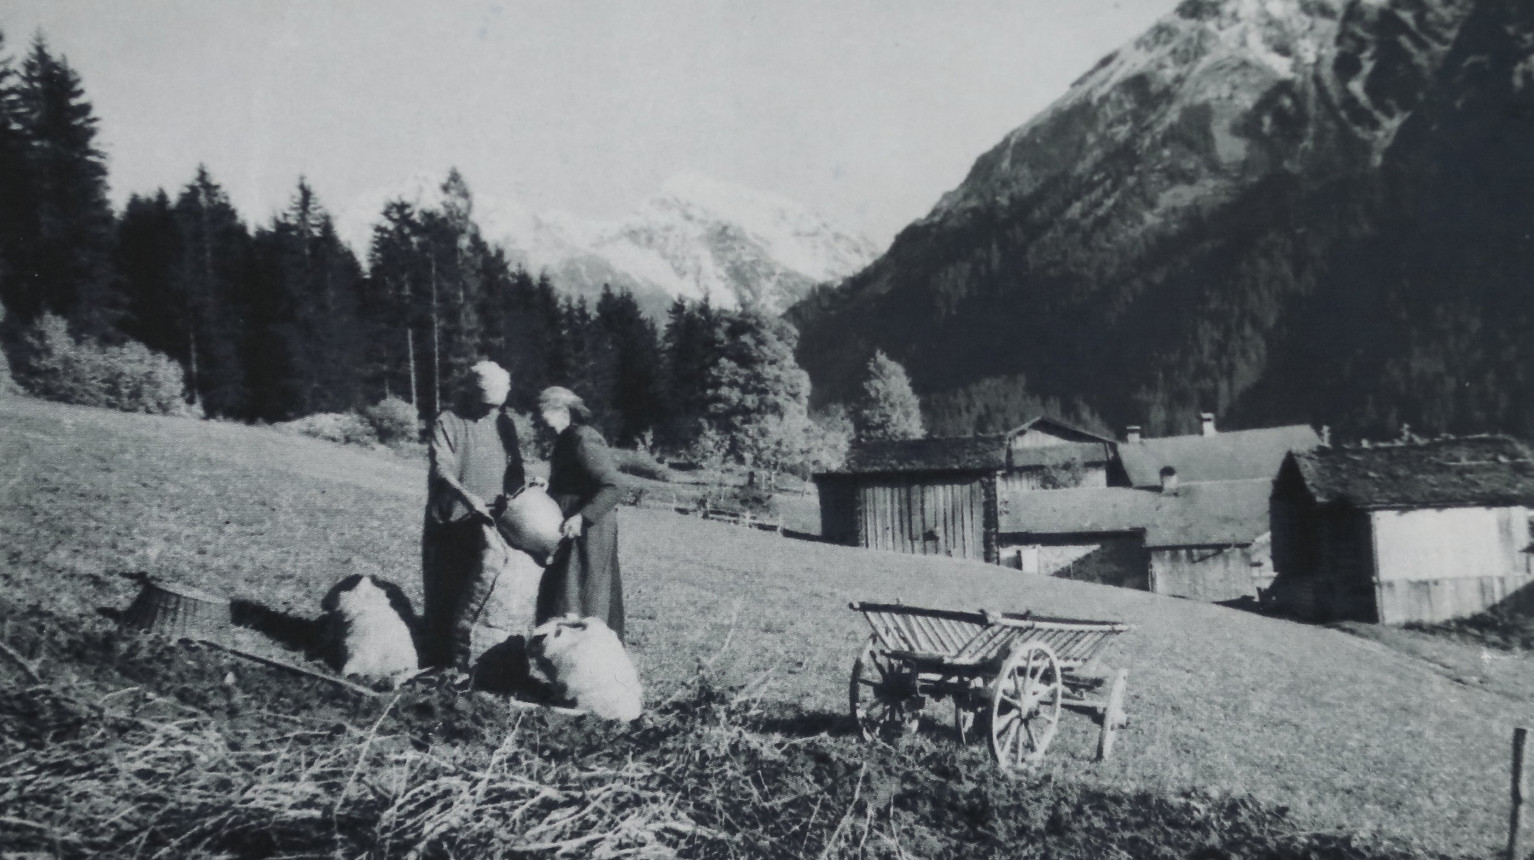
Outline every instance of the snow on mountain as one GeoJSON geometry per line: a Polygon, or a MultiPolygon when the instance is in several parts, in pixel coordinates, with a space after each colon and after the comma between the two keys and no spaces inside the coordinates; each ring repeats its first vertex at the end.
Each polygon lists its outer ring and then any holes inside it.
{"type": "MultiPolygon", "coordinates": [[[[505,249],[509,258],[535,272],[545,272],[565,294],[595,298],[605,284],[631,290],[646,310],[659,315],[676,297],[708,301],[723,308],[754,307],[776,315],[817,284],[842,279],[867,265],[882,250],[865,238],[841,229],[788,198],[693,174],[681,174],[668,181],[659,194],[641,203],[631,215],[616,221],[587,220],[559,210],[539,214],[516,202],[476,194],[472,214],[486,240],[505,249]]],[[[358,198],[338,221],[338,230],[363,255],[385,202],[401,198],[423,209],[441,204],[440,180],[420,173],[397,186],[358,198]]]]}

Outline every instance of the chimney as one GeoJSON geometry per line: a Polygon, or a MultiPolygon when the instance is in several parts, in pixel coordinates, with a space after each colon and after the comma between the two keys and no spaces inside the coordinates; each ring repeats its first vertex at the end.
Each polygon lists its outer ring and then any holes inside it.
{"type": "Polygon", "coordinates": [[[1215,417],[1213,413],[1206,412],[1201,414],[1201,421],[1202,425],[1201,430],[1204,437],[1216,435],[1217,431],[1214,423],[1215,417]]]}
{"type": "Polygon", "coordinates": [[[1126,428],[1126,442],[1131,443],[1137,443],[1141,441],[1141,425],[1128,425],[1126,428]]]}
{"type": "Polygon", "coordinates": [[[1171,466],[1164,466],[1160,471],[1161,489],[1162,494],[1175,495],[1178,489],[1178,477],[1175,468],[1171,466]]]}

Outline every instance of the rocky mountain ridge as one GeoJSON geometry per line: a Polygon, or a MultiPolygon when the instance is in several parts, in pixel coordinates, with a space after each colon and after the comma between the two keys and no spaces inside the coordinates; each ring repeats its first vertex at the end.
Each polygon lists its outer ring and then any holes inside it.
{"type": "MultiPolygon", "coordinates": [[[[568,295],[596,298],[604,285],[631,290],[648,313],[659,317],[674,299],[707,300],[719,308],[755,307],[773,315],[781,312],[816,285],[838,281],[868,264],[879,251],[870,241],[838,227],[787,198],[692,174],[676,175],[625,219],[608,222],[583,219],[565,212],[536,212],[516,201],[476,195],[473,216],[486,240],[505,249],[509,259],[535,273],[546,271],[557,288],[568,295]]],[[[385,200],[404,199],[422,208],[438,205],[440,179],[420,174],[393,188],[355,202],[341,219],[343,235],[364,257],[371,228],[385,200]]]]}
{"type": "MultiPolygon", "coordinates": [[[[1527,160],[1509,140],[1534,145],[1529,124],[1514,119],[1530,99],[1529,11],[1509,0],[1188,0],[1137,39],[1101,60],[1053,104],[979,157],[965,181],[897,237],[887,254],[837,288],[819,291],[790,312],[802,331],[800,358],[815,380],[817,401],[844,400],[875,347],[904,363],[929,405],[955,402],[976,386],[1023,385],[1035,396],[1085,403],[1113,424],[1136,423],[1156,432],[1189,430],[1201,410],[1231,421],[1315,421],[1379,433],[1409,419],[1445,429],[1523,422],[1450,403],[1414,403],[1406,381],[1424,362],[1454,365],[1443,339],[1429,333],[1432,299],[1393,266],[1428,246],[1463,254],[1464,242],[1447,240],[1433,200],[1414,190],[1445,170],[1401,169],[1439,142],[1457,140],[1448,166],[1493,156],[1486,169],[1527,188],[1527,160]],[[1376,343],[1337,328],[1335,311],[1365,292],[1404,321],[1376,343]],[[1295,381],[1318,373],[1322,357],[1353,365],[1356,378],[1330,392],[1295,381]],[[1389,344],[1393,340],[1437,344],[1414,358],[1389,344]],[[1382,373],[1389,384],[1372,405],[1359,405],[1382,373]],[[1325,336],[1333,343],[1307,353],[1304,338],[1325,336]],[[1420,209],[1400,224],[1407,203],[1420,209]]],[[[1504,192],[1483,201],[1443,188],[1440,195],[1465,202],[1458,224],[1484,224],[1501,234],[1527,217],[1527,208],[1504,192]]],[[[1461,351],[1480,377],[1503,374],[1492,361],[1461,351]]],[[[928,422],[948,432],[971,431],[966,414],[928,422]]],[[[1450,184],[1484,178],[1448,175],[1450,184]]],[[[1368,323],[1367,304],[1351,310],[1368,323]]]]}

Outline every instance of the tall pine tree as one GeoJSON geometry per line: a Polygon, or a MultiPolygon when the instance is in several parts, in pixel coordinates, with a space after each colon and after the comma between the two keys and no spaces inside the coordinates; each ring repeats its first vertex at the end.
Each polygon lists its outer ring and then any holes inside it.
{"type": "Polygon", "coordinates": [[[14,105],[21,125],[29,181],[23,195],[29,195],[35,217],[25,220],[14,251],[14,270],[8,303],[25,320],[47,309],[68,317],[80,333],[99,337],[111,334],[122,311],[120,296],[114,288],[110,256],[113,218],[107,195],[107,168],[104,154],[95,145],[97,121],[79,78],[63,57],[54,57],[39,34],[23,64],[14,105]]]}
{"type": "Polygon", "coordinates": [[[152,196],[133,195],[127,203],[117,226],[114,265],[121,280],[124,297],[124,315],[118,326],[124,334],[158,352],[179,356],[184,354],[187,326],[184,303],[178,301],[172,287],[181,251],[181,239],[174,209],[168,196],[161,190],[152,196]]]}
{"type": "Polygon", "coordinates": [[[222,188],[212,178],[205,166],[199,166],[196,177],[179,194],[174,209],[180,237],[180,255],[171,281],[175,302],[166,311],[184,320],[181,341],[172,353],[187,369],[189,385],[207,413],[235,417],[252,416],[241,355],[247,332],[243,305],[248,296],[245,280],[250,258],[250,235],[222,188]]]}
{"type": "Polygon", "coordinates": [[[248,330],[244,360],[254,415],[267,420],[282,420],[319,412],[344,411],[361,405],[363,336],[359,316],[360,270],[350,250],[341,243],[330,218],[305,180],[300,179],[289,208],[253,238],[254,278],[250,288],[248,330]]]}
{"type": "Polygon", "coordinates": [[[0,301],[18,314],[30,303],[33,313],[40,304],[40,298],[27,295],[34,287],[33,282],[22,274],[25,264],[22,258],[28,239],[36,233],[36,209],[33,176],[28,164],[27,126],[24,120],[20,80],[9,56],[5,54],[4,34],[0,32],[0,301]]]}

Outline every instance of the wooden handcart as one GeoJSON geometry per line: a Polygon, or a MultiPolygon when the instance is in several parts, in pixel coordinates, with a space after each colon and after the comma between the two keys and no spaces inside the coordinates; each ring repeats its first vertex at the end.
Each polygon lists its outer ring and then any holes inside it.
{"type": "Polygon", "coordinates": [[[954,727],[961,744],[986,733],[995,760],[1006,770],[1041,761],[1053,738],[1062,708],[1094,715],[1100,725],[1097,758],[1110,756],[1118,729],[1128,724],[1124,708],[1127,671],[1098,672],[1093,661],[1108,639],[1132,628],[1118,622],[1060,619],[1021,613],[949,611],[900,605],[854,602],[849,607],[864,614],[873,632],[853,667],[849,695],[852,713],[865,739],[893,739],[914,729],[928,701],[951,699],[954,707],[954,727]]]}

